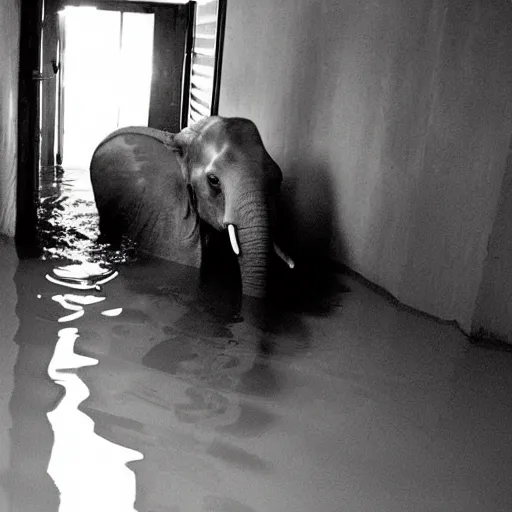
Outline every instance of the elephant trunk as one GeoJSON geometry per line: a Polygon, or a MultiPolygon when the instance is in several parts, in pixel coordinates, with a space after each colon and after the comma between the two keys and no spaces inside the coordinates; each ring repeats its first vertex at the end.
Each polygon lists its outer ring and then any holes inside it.
{"type": "Polygon", "coordinates": [[[269,215],[267,202],[263,192],[246,194],[239,203],[236,214],[237,220],[237,236],[239,244],[239,260],[241,276],[242,292],[245,295],[258,298],[265,297],[267,290],[269,255],[271,245],[269,229],[269,215]]]}
{"type": "Polygon", "coordinates": [[[250,227],[240,231],[240,243],[241,247],[240,264],[242,287],[242,291],[244,295],[261,298],[266,296],[267,290],[269,251],[269,244],[268,227],[250,227]]]}

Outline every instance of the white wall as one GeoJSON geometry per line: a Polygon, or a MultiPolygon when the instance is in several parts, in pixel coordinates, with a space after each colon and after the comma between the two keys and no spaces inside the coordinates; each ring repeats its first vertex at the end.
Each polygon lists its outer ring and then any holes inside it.
{"type": "Polygon", "coordinates": [[[376,0],[364,3],[358,0],[258,0],[237,0],[228,4],[219,114],[246,116],[256,121],[271,154],[282,167],[287,185],[285,192],[294,217],[295,237],[303,248],[326,252],[332,258],[344,262],[409,305],[445,319],[456,319],[465,329],[469,329],[479,287],[487,245],[497,207],[512,124],[512,4],[501,0],[376,0]]]}
{"type": "Polygon", "coordinates": [[[17,157],[17,128],[19,45],[20,0],[3,0],[0,4],[0,234],[14,236],[16,212],[16,179],[17,157]]]}

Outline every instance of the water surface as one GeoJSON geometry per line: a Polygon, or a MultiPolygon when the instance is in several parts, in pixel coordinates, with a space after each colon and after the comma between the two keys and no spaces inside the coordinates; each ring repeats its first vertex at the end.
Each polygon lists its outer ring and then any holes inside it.
{"type": "MultiPolygon", "coordinates": [[[[42,170],[39,215],[40,258],[20,260],[14,278],[18,300],[16,309],[19,325],[14,342],[20,347],[14,371],[15,390],[10,404],[14,431],[34,433],[28,443],[25,435],[13,444],[12,475],[27,474],[26,458],[35,460],[29,465],[30,479],[38,481],[37,492],[43,494],[48,511],[109,510],[192,510],[223,506],[224,498],[214,495],[219,481],[216,465],[268,476],[274,464],[230,441],[237,438],[258,437],[275,421],[273,413],[253,403],[249,397],[269,397],[277,393],[280,385],[267,357],[261,352],[261,339],[274,336],[238,315],[238,301],[225,303],[203,286],[199,270],[137,255],[136,248],[127,241],[117,250],[98,242],[98,221],[88,174],[77,169],[58,173],[50,168],[42,170]],[[25,415],[26,397],[36,394],[37,406],[29,416],[25,415]],[[173,506],[162,508],[161,495],[171,491],[173,506]],[[201,498],[198,489],[207,486],[209,493],[201,498]],[[154,492],[153,486],[165,484],[165,488],[154,492]]],[[[14,501],[40,511],[40,501],[11,482],[10,488],[14,501]]],[[[238,505],[232,499],[229,506],[234,510],[251,510],[238,505]]],[[[294,340],[284,350],[291,353],[294,340]]]]}
{"type": "Polygon", "coordinates": [[[17,260],[13,244],[0,237],[0,511],[19,512],[134,512],[248,512],[433,511],[496,512],[511,509],[512,361],[506,354],[475,349],[455,328],[405,311],[345,276],[341,288],[335,275],[329,276],[327,288],[315,273],[282,274],[283,289],[266,318],[237,314],[238,303],[222,290],[203,282],[195,269],[140,257],[128,243],[116,251],[97,243],[97,216],[87,174],[67,169],[61,177],[47,169],[41,182],[40,230],[42,258],[17,260]]]}

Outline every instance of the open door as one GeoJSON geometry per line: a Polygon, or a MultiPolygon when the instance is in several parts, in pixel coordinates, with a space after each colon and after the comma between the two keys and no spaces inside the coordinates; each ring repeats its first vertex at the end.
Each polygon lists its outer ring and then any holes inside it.
{"type": "Polygon", "coordinates": [[[48,0],[44,18],[41,87],[42,114],[41,121],[41,164],[48,167],[57,164],[87,167],[90,154],[103,137],[120,126],[133,125],[144,125],[175,132],[181,129],[183,72],[187,53],[187,32],[191,31],[190,7],[183,4],[150,4],[146,2],[118,2],[95,0],[87,2],[48,0]]]}

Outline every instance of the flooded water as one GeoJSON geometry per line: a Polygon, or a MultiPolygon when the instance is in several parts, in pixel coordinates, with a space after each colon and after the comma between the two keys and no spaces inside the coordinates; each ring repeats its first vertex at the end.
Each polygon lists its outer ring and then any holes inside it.
{"type": "MultiPolygon", "coordinates": [[[[273,463],[237,445],[230,440],[259,437],[275,420],[275,413],[257,405],[257,396],[269,398],[279,393],[280,382],[261,349],[261,340],[278,336],[278,332],[263,332],[256,317],[253,323],[239,317],[236,301],[228,308],[202,287],[199,270],[139,256],[127,241],[119,251],[97,243],[98,225],[95,204],[87,172],[42,170],[39,215],[40,258],[19,261],[14,277],[19,325],[14,341],[19,347],[11,406],[13,429],[12,461],[7,488],[11,498],[24,511],[100,511],[253,510],[218,493],[221,480],[231,488],[230,481],[219,477],[219,464],[237,473],[248,471],[264,479],[271,477],[273,463]],[[37,397],[37,407],[26,416],[27,396],[37,397]],[[18,487],[18,476],[38,484],[34,488],[18,487]]],[[[282,354],[306,349],[306,338],[303,333],[294,340],[283,338],[282,354]]]]}
{"type": "Polygon", "coordinates": [[[88,262],[96,262],[106,265],[110,263],[125,263],[134,258],[133,246],[126,242],[119,251],[110,250],[108,246],[97,243],[98,233],[98,217],[88,171],[79,169],[70,169],[63,172],[57,171],[52,166],[41,169],[40,180],[40,204],[38,210],[38,224],[39,242],[43,260],[67,260],[79,263],[88,262]]]}
{"type": "Polygon", "coordinates": [[[0,512],[283,512],[507,510],[511,497],[508,482],[510,458],[503,458],[505,426],[512,424],[510,365],[491,353],[476,354],[455,329],[400,310],[355,282],[341,286],[332,277],[329,288],[300,276],[274,305],[269,317],[239,315],[238,304],[203,286],[197,269],[139,257],[127,243],[118,252],[97,244],[96,212],[87,173],[69,170],[57,177],[50,169],[41,181],[40,225],[42,258],[18,261],[11,243],[0,239],[1,277],[4,284],[0,314],[0,512]],[[484,372],[486,366],[494,365],[492,374],[484,372]]]}

